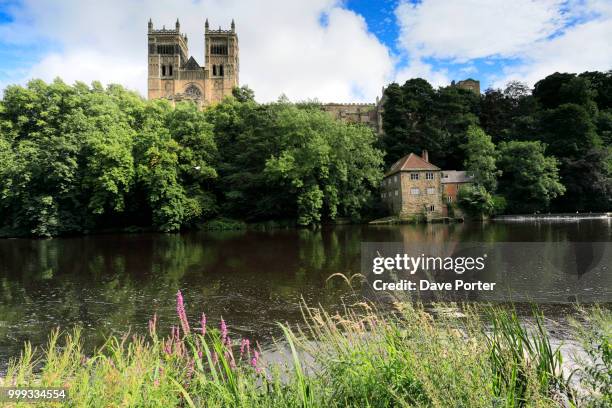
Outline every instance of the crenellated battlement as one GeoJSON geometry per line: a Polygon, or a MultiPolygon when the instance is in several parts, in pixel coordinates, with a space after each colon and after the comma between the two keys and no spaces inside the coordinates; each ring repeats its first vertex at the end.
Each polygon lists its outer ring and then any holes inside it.
{"type": "Polygon", "coordinates": [[[342,103],[332,102],[330,103],[325,103],[322,105],[329,106],[340,106],[338,107],[347,106],[351,106],[360,107],[358,106],[367,107],[375,107],[377,103],[357,103],[351,102],[353,103],[342,103]]]}

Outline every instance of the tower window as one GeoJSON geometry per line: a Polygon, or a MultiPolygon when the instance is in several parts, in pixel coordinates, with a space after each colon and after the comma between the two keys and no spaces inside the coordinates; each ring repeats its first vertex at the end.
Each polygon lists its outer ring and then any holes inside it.
{"type": "Polygon", "coordinates": [[[167,75],[172,76],[173,74],[173,66],[171,65],[169,65],[169,74],[167,75]]]}
{"type": "Polygon", "coordinates": [[[215,65],[213,65],[213,76],[216,76],[217,74],[217,66],[215,65]]]}
{"type": "Polygon", "coordinates": [[[216,55],[228,55],[228,46],[225,44],[211,44],[210,49],[211,54],[216,55]]]}
{"type": "Polygon", "coordinates": [[[222,63],[219,67],[219,74],[220,76],[224,76],[224,67],[222,63]]]}
{"type": "Polygon", "coordinates": [[[166,76],[166,66],[164,65],[162,65],[162,76],[166,76]]]}

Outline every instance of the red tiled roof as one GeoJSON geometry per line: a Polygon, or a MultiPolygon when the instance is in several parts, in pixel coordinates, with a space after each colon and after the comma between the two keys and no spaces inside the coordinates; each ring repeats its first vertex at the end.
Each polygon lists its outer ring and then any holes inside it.
{"type": "Polygon", "coordinates": [[[395,162],[384,176],[386,177],[391,175],[397,172],[403,171],[418,170],[441,170],[438,167],[426,161],[422,158],[414,153],[411,153],[401,158],[396,162],[395,162]]]}

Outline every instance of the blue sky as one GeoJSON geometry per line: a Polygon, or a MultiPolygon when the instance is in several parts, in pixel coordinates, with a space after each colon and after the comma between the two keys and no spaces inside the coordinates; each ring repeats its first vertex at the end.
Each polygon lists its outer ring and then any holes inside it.
{"type": "Polygon", "coordinates": [[[67,82],[100,80],[104,83],[117,82],[144,94],[146,90],[146,23],[151,16],[155,24],[171,26],[178,16],[190,40],[190,53],[202,63],[202,24],[207,16],[213,25],[228,26],[232,18],[236,18],[241,50],[241,82],[252,86],[261,101],[272,100],[285,93],[292,100],[317,99],[324,101],[373,101],[383,86],[392,81],[402,82],[412,77],[423,77],[438,87],[470,76],[481,81],[481,88],[502,87],[510,80],[519,80],[530,84],[555,71],[580,72],[587,70],[607,70],[612,68],[612,0],[300,0],[111,0],[99,1],[77,0],[0,0],[0,89],[12,83],[22,84],[35,77],[50,80],[59,76],[67,82]]]}

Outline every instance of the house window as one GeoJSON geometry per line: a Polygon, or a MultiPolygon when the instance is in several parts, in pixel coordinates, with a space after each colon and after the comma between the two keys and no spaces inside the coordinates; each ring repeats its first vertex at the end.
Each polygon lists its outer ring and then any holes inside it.
{"type": "Polygon", "coordinates": [[[436,193],[436,189],[434,188],[427,188],[427,194],[432,195],[436,193]]]}
{"type": "Polygon", "coordinates": [[[410,176],[411,180],[418,180],[419,178],[419,174],[417,173],[411,173],[410,176]]]}
{"type": "Polygon", "coordinates": [[[396,189],[395,192],[395,196],[398,196],[399,194],[399,190],[396,189]]]}
{"type": "Polygon", "coordinates": [[[397,184],[398,181],[398,177],[399,176],[395,175],[394,180],[397,184]]]}
{"type": "Polygon", "coordinates": [[[435,206],[434,205],[430,205],[429,207],[429,211],[432,212],[436,211],[435,210],[435,206]]]}
{"type": "Polygon", "coordinates": [[[166,66],[164,65],[162,65],[162,76],[166,76],[166,66]]]}
{"type": "Polygon", "coordinates": [[[426,175],[426,179],[429,180],[433,180],[434,178],[434,173],[432,172],[427,172],[426,175]]]}
{"type": "Polygon", "coordinates": [[[452,198],[454,197],[450,196],[447,196],[447,201],[448,203],[452,203],[452,198]]]}
{"type": "Polygon", "coordinates": [[[171,65],[169,65],[169,74],[167,75],[172,76],[173,74],[173,66],[171,65]]]}
{"type": "Polygon", "coordinates": [[[411,188],[410,191],[411,194],[414,195],[419,195],[420,193],[420,192],[419,188],[411,188]]]}
{"type": "Polygon", "coordinates": [[[220,76],[224,76],[224,67],[222,63],[219,67],[219,74],[220,76]]]}

